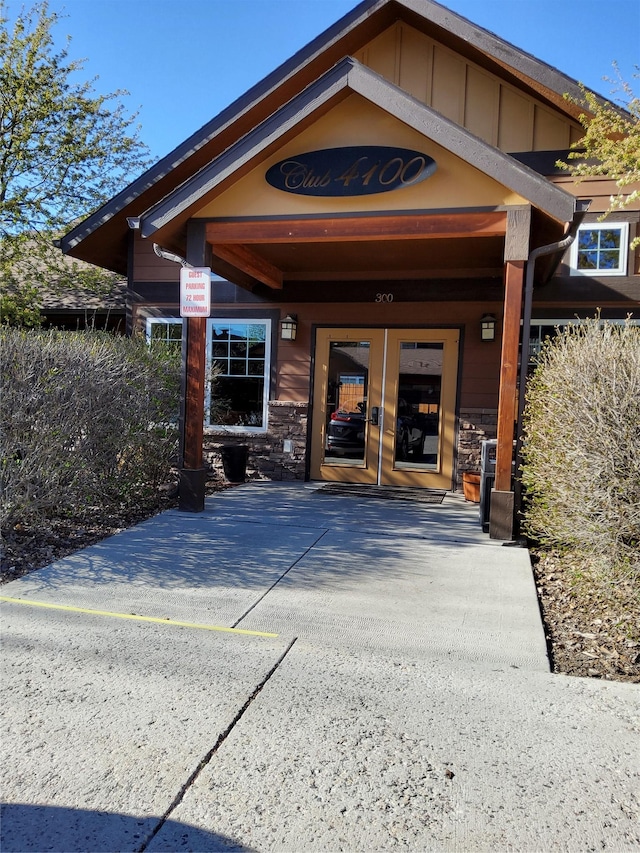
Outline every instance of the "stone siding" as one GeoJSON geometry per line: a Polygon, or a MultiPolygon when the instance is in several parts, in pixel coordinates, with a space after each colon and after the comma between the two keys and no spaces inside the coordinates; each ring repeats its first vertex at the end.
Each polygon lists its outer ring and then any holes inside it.
{"type": "Polygon", "coordinates": [[[460,410],[457,464],[457,487],[461,487],[463,472],[480,472],[481,458],[481,441],[495,439],[497,435],[497,410],[489,409],[470,409],[460,410]]]}
{"type": "MultiPolygon", "coordinates": [[[[204,437],[204,451],[205,461],[213,470],[222,471],[220,448],[230,445],[244,445],[248,446],[247,478],[286,481],[305,479],[309,403],[298,403],[271,401],[269,405],[269,427],[267,435],[234,435],[222,432],[207,432],[204,437]]],[[[456,486],[460,490],[463,472],[479,472],[481,459],[481,441],[497,438],[497,411],[492,409],[465,409],[460,412],[458,441],[456,486]]]]}
{"type": "Polygon", "coordinates": [[[241,434],[231,434],[223,432],[207,432],[204,436],[204,452],[205,462],[216,470],[221,470],[221,448],[231,445],[244,445],[248,447],[247,473],[248,479],[265,479],[281,481],[304,480],[307,437],[308,403],[298,403],[271,401],[269,407],[268,432],[263,435],[241,434]]]}

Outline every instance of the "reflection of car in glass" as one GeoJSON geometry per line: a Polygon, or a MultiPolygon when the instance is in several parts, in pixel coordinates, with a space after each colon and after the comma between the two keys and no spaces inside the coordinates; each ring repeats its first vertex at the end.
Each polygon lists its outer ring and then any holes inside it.
{"type": "Polygon", "coordinates": [[[357,453],[362,457],[365,441],[365,413],[366,405],[363,401],[355,405],[357,410],[351,411],[341,408],[333,412],[327,428],[326,445],[326,452],[330,455],[341,455],[357,453]]]}
{"type": "MultiPolygon", "coordinates": [[[[366,403],[360,401],[354,410],[340,408],[333,412],[327,427],[326,442],[326,451],[328,455],[357,455],[361,459],[364,453],[366,418],[366,403]]],[[[425,435],[430,433],[427,417],[419,413],[414,413],[410,405],[402,398],[398,402],[395,458],[405,462],[410,456],[416,461],[421,460],[423,456],[425,435]]]]}
{"type": "Polygon", "coordinates": [[[424,417],[419,413],[414,413],[411,406],[401,397],[398,401],[398,411],[396,437],[396,459],[402,461],[408,460],[410,453],[415,461],[422,459],[425,430],[424,417]]]}

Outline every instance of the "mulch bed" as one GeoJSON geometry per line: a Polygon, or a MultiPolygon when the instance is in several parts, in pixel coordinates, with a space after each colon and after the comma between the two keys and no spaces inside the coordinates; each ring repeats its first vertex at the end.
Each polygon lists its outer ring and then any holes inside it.
{"type": "Polygon", "coordinates": [[[533,569],[553,671],[576,676],[640,683],[640,590],[632,578],[621,579],[614,584],[605,584],[602,579],[569,556],[533,552],[533,569]]]}

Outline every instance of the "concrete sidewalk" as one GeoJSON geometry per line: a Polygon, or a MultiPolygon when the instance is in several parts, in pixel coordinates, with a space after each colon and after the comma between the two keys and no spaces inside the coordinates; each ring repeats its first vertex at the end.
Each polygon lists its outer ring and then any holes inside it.
{"type": "Polygon", "coordinates": [[[0,589],[3,600],[2,851],[265,850],[630,850],[639,848],[640,692],[637,686],[550,675],[528,552],[490,540],[480,530],[476,508],[451,494],[439,505],[325,494],[314,484],[256,483],[214,495],[198,516],[171,511],[0,589]]]}

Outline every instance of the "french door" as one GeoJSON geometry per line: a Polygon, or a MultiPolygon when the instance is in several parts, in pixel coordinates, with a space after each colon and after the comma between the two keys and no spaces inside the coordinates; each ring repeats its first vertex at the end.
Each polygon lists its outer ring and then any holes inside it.
{"type": "Polygon", "coordinates": [[[333,329],[318,329],[316,340],[312,432],[311,477],[315,479],[356,483],[441,488],[452,488],[459,331],[452,329],[333,329]]]}

